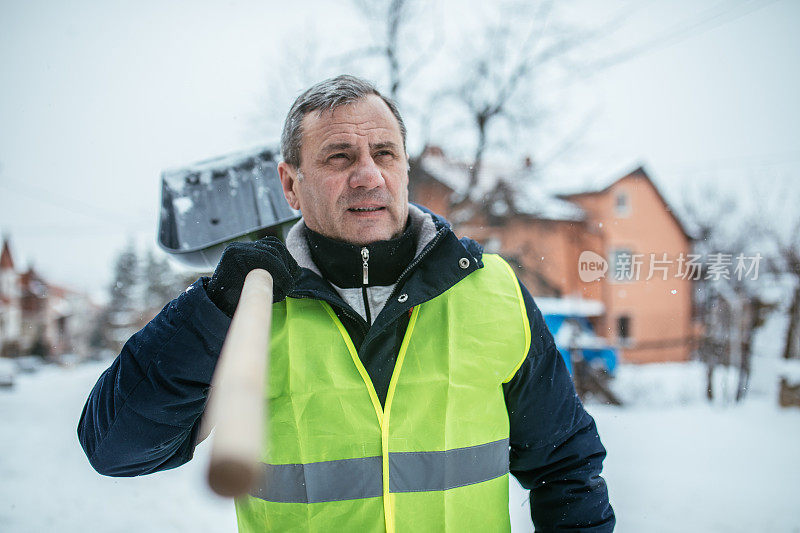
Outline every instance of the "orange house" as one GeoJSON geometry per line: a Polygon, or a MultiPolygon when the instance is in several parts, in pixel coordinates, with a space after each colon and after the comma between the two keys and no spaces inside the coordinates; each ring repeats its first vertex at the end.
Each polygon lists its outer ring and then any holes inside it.
{"type": "Polygon", "coordinates": [[[459,235],[468,235],[482,243],[487,251],[499,253],[517,267],[517,274],[534,296],[601,301],[603,313],[592,319],[597,332],[619,347],[624,361],[637,363],[688,360],[692,349],[692,278],[695,273],[690,260],[691,238],[643,168],[638,168],[601,188],[560,195],[549,193],[536,180],[529,162],[517,169],[504,169],[485,165],[470,196],[462,194],[470,171],[466,165],[448,160],[441,150],[433,147],[411,163],[411,199],[447,217],[459,235]]]}

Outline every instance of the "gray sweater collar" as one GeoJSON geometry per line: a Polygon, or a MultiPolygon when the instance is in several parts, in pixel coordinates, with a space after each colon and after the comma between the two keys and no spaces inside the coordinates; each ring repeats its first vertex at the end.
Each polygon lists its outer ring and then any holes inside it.
{"type": "MultiPolygon", "coordinates": [[[[305,234],[307,228],[302,217],[288,232],[286,240],[286,246],[301,268],[307,268],[322,277],[321,272],[312,259],[305,234]]],[[[436,228],[432,216],[424,212],[413,204],[409,204],[408,211],[412,232],[417,235],[417,242],[415,256],[419,255],[436,234],[436,228]]]]}

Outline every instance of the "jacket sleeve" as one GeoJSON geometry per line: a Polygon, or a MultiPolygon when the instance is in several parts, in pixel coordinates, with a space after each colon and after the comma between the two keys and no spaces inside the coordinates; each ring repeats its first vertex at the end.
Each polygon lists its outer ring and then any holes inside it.
{"type": "Polygon", "coordinates": [[[536,531],[610,532],[614,528],[615,518],[604,479],[600,476],[606,452],[600,440],[594,420],[585,410],[576,393],[569,373],[539,310],[526,288],[520,284],[531,328],[531,346],[527,357],[515,376],[504,387],[510,422],[510,470],[523,487],[531,491],[531,514],[536,531]]]}
{"type": "Polygon", "coordinates": [[[112,476],[134,476],[177,467],[192,458],[199,425],[199,418],[204,409],[211,378],[230,320],[208,298],[201,279],[164,307],[158,315],[127,341],[118,357],[101,376],[88,397],[78,425],[79,440],[92,466],[101,474],[112,476]]]}

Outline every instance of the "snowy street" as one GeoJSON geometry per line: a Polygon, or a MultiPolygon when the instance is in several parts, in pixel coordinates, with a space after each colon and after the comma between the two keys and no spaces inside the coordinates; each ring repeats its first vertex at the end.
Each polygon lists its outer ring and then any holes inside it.
{"type": "MultiPolygon", "coordinates": [[[[684,394],[678,401],[664,405],[641,404],[622,408],[588,404],[609,453],[605,470],[620,532],[800,532],[800,507],[796,493],[800,470],[797,452],[800,441],[800,409],[778,409],[774,398],[755,394],[742,406],[710,406],[699,400],[700,394],[684,394]]],[[[236,530],[233,504],[215,497],[205,488],[203,480],[207,446],[202,444],[192,462],[178,469],[140,478],[105,478],[93,472],[77,442],[76,425],[86,396],[108,362],[65,368],[46,367],[34,374],[18,375],[14,389],[0,389],[0,418],[4,423],[0,439],[0,532],[89,531],[105,532],[158,531],[226,532],[236,530]]],[[[532,531],[524,494],[512,483],[511,510],[514,531],[532,531]]],[[[654,370],[631,368],[622,371],[618,385],[648,382],[654,370]]]]}

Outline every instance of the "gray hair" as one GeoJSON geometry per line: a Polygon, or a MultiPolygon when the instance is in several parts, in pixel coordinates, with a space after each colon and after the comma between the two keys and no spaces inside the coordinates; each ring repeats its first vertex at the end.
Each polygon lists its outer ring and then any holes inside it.
{"type": "Polygon", "coordinates": [[[298,97],[293,104],[285,121],[281,137],[281,151],[284,161],[298,169],[300,165],[300,155],[302,143],[302,121],[306,114],[316,110],[322,111],[335,109],[343,105],[353,102],[371,95],[379,96],[387,105],[397,120],[400,129],[404,151],[406,147],[406,128],[396,103],[391,99],[381,94],[374,85],[367,81],[351,75],[341,75],[315,84],[298,97]]]}

